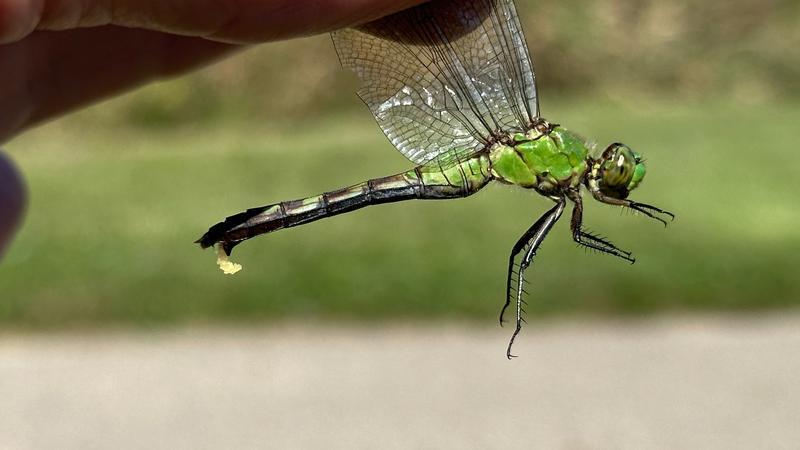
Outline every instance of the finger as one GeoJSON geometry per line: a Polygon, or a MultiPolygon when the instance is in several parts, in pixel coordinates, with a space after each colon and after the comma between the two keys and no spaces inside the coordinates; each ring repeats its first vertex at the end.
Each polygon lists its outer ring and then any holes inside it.
{"type": "Polygon", "coordinates": [[[142,26],[148,22],[164,23],[167,31],[191,34],[229,42],[250,43],[282,39],[325,32],[355,24],[367,22],[423,2],[423,0],[207,0],[200,1],[209,9],[197,8],[195,0],[174,0],[166,8],[164,0],[148,0],[151,7],[145,15],[141,14],[141,0],[120,0],[121,12],[118,20],[129,21],[129,26],[142,26]],[[216,17],[209,15],[208,10],[217,12],[216,17]]]}
{"type": "Polygon", "coordinates": [[[25,209],[25,189],[21,178],[18,172],[1,151],[0,154],[0,258],[8,246],[20,223],[25,209]]]}
{"type": "MultiPolygon", "coordinates": [[[[14,15],[17,19],[4,30],[0,29],[0,42],[10,40],[34,29],[47,30],[61,30],[111,24],[207,38],[228,42],[247,43],[280,39],[322,32],[358,23],[362,23],[419,4],[424,0],[163,0],[0,0],[0,17],[14,15]]],[[[13,22],[9,18],[3,22],[13,22]]]]}
{"type": "Polygon", "coordinates": [[[33,31],[39,22],[39,16],[38,12],[41,8],[42,0],[0,0],[0,44],[11,42],[21,39],[33,31]]]}
{"type": "Polygon", "coordinates": [[[0,119],[0,143],[15,132],[57,115],[157,78],[175,75],[211,61],[237,47],[198,38],[176,36],[157,32],[116,27],[100,27],[59,32],[36,32],[21,41],[0,47],[0,102],[5,112],[0,119]]]}

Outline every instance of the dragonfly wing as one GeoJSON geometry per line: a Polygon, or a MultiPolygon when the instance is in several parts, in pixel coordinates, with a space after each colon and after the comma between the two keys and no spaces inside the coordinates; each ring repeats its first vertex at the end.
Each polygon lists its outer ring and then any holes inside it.
{"type": "Polygon", "coordinates": [[[358,27],[333,32],[333,40],[343,66],[353,70],[362,82],[358,94],[371,110],[381,128],[395,147],[411,161],[422,165],[434,160],[453,160],[466,157],[488,144],[499,132],[525,129],[539,113],[534,71],[520,23],[512,0],[434,0],[421,5],[358,27]]]}

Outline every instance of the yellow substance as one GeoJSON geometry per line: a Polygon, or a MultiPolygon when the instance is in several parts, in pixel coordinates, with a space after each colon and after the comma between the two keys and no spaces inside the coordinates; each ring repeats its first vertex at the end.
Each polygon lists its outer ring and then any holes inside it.
{"type": "Polygon", "coordinates": [[[228,275],[232,275],[242,270],[242,265],[235,263],[231,262],[228,258],[223,249],[221,245],[217,245],[217,251],[218,255],[217,264],[224,274],[228,275]]]}

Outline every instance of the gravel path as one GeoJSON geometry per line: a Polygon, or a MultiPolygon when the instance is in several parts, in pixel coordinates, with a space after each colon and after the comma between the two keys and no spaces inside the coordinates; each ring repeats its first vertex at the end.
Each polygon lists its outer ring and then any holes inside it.
{"type": "Polygon", "coordinates": [[[251,448],[434,449],[485,448],[586,449],[711,449],[800,448],[800,316],[755,319],[673,318],[654,321],[533,323],[523,333],[516,350],[521,357],[509,363],[503,355],[508,332],[467,325],[334,328],[290,326],[243,330],[197,329],[166,333],[6,334],[0,336],[0,449],[246,449],[251,448]]]}

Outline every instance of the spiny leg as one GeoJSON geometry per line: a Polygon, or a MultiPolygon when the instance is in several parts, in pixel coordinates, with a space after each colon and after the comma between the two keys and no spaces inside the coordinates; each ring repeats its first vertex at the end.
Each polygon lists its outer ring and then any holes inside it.
{"type": "Polygon", "coordinates": [[[571,224],[571,228],[574,241],[579,245],[605,253],[625,260],[633,264],[635,260],[630,252],[620,249],[612,243],[598,236],[592,234],[583,230],[582,224],[583,218],[583,212],[582,199],[579,192],[575,191],[571,191],[568,195],[570,199],[574,202],[571,224]]]}
{"type": "Polygon", "coordinates": [[[662,214],[669,217],[670,221],[674,221],[675,217],[673,213],[666,211],[654,206],[642,203],[635,202],[630,200],[628,207],[647,216],[651,218],[659,221],[664,224],[665,228],[667,225],[667,221],[655,215],[656,214],[662,214]]]}
{"type": "Polygon", "coordinates": [[[523,273],[520,269],[522,265],[516,262],[517,257],[529,244],[536,230],[535,229],[539,222],[536,222],[519,239],[514,246],[509,257],[507,281],[506,298],[499,317],[500,325],[503,326],[505,322],[504,316],[507,309],[510,305],[512,297],[512,288],[524,282],[523,273]]]}
{"type": "Polygon", "coordinates": [[[530,266],[536,253],[547,234],[560,217],[565,207],[566,201],[564,197],[557,197],[555,206],[539,218],[525,233],[517,242],[513,248],[509,260],[509,270],[507,282],[506,299],[500,315],[500,321],[502,326],[504,313],[511,303],[512,289],[516,283],[516,326],[508,345],[506,356],[510,359],[516,355],[510,353],[516,337],[520,333],[523,319],[522,315],[524,311],[522,307],[524,290],[524,272],[530,266]],[[518,266],[515,263],[516,257],[524,251],[523,256],[518,266]]]}
{"type": "MultiPolygon", "coordinates": [[[[532,245],[534,237],[541,226],[544,218],[554,210],[551,209],[537,220],[518,240],[513,247],[509,256],[507,281],[506,298],[499,317],[500,326],[503,326],[505,322],[504,316],[507,309],[510,305],[513,297],[518,292],[512,292],[514,286],[518,286],[524,283],[524,271],[521,266],[522,262],[517,263],[516,259],[519,254],[525,252],[527,253],[527,249],[532,245]]],[[[553,199],[558,203],[561,200],[557,197],[553,199]]],[[[520,292],[526,294],[523,288],[520,292]]]]}
{"type": "Polygon", "coordinates": [[[620,199],[609,197],[605,195],[597,189],[589,189],[594,198],[599,201],[606,204],[623,206],[634,210],[662,223],[666,227],[669,223],[661,217],[660,217],[655,214],[662,214],[670,218],[670,222],[674,220],[675,216],[673,213],[648,204],[636,202],[628,199],[620,199]]]}

